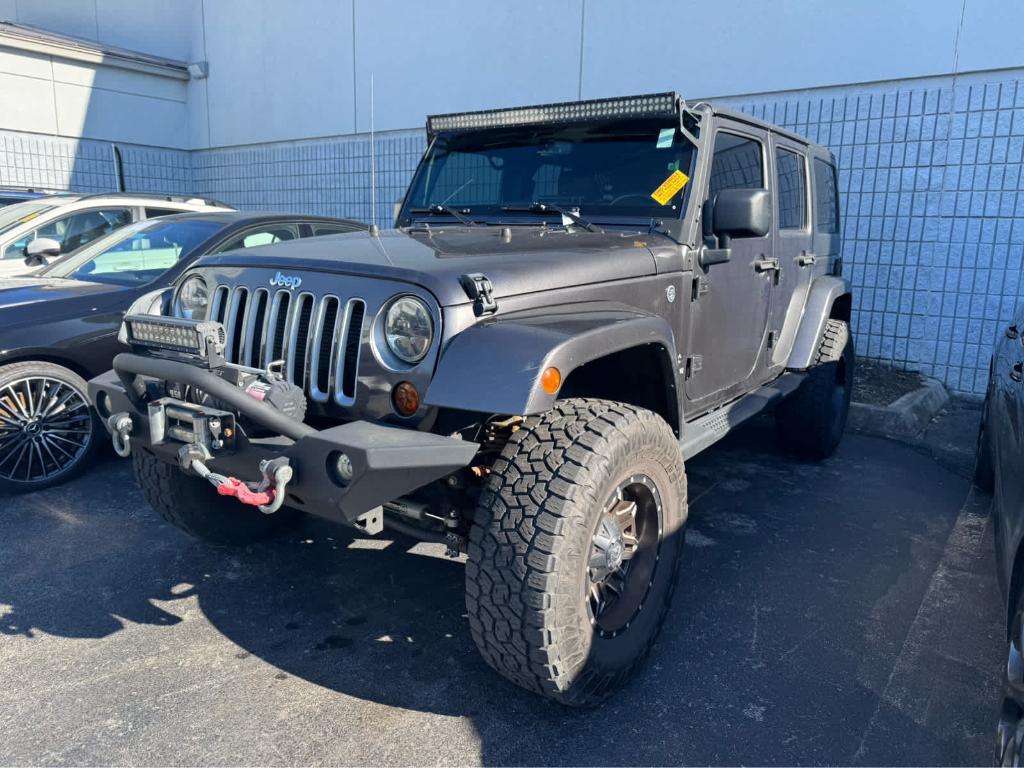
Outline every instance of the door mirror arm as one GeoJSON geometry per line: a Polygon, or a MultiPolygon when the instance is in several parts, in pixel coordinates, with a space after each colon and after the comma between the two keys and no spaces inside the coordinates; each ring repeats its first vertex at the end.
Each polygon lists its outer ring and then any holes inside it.
{"type": "MultiPolygon", "coordinates": [[[[698,262],[700,266],[706,270],[711,265],[726,263],[731,260],[731,247],[708,248],[706,245],[701,247],[698,253],[698,262]]],[[[725,237],[727,244],[729,240],[725,237]]]]}

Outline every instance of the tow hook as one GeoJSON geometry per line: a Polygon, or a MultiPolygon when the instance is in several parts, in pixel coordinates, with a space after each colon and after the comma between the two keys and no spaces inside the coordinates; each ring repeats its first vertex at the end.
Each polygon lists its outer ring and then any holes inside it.
{"type": "Polygon", "coordinates": [[[118,456],[125,458],[129,457],[131,452],[130,439],[130,434],[133,427],[133,423],[128,413],[124,412],[120,412],[110,416],[107,420],[107,426],[110,432],[114,449],[118,456]]]}
{"type": "Polygon", "coordinates": [[[209,481],[221,496],[233,496],[245,505],[256,506],[263,514],[273,514],[283,506],[287,486],[294,476],[287,457],[280,457],[270,460],[261,461],[259,467],[262,477],[259,482],[247,482],[213,472],[205,463],[212,458],[207,448],[198,444],[191,444],[182,447],[178,454],[179,462],[183,469],[193,473],[209,481]]]}

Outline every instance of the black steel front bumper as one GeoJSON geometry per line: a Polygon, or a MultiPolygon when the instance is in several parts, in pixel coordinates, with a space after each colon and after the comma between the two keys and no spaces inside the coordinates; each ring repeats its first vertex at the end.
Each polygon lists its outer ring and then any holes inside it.
{"type": "Polygon", "coordinates": [[[207,463],[212,471],[246,480],[259,479],[259,461],[286,455],[295,474],[287,487],[286,505],[349,524],[361,515],[469,465],[478,450],[478,444],[459,439],[363,421],[350,422],[320,431],[288,419],[267,405],[246,395],[242,390],[208,370],[185,362],[125,353],[114,358],[114,369],[89,381],[89,397],[105,422],[110,414],[126,412],[132,420],[129,445],[132,451],[144,450],[169,463],[178,464],[178,450],[186,443],[166,437],[158,426],[155,440],[150,421],[149,403],[139,384],[147,379],[186,383],[205,391],[253,421],[281,435],[277,438],[250,440],[239,431],[232,446],[214,454],[207,463]],[[341,454],[347,455],[352,467],[352,479],[343,483],[334,469],[341,454]]]}

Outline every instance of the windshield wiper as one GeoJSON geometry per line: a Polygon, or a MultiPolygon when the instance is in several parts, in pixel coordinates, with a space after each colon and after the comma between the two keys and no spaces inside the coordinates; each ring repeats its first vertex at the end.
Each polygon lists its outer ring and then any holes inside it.
{"type": "Polygon", "coordinates": [[[501,210],[507,212],[523,212],[543,214],[548,212],[564,216],[571,220],[575,224],[591,232],[601,233],[604,230],[573,211],[554,205],[547,203],[533,202],[527,205],[514,205],[502,206],[501,210]]]}
{"type": "MultiPolygon", "coordinates": [[[[409,213],[416,214],[449,215],[456,219],[466,226],[477,226],[479,224],[448,205],[444,204],[430,204],[429,206],[421,208],[411,208],[409,213]]],[[[469,213],[469,208],[464,210],[469,213]]]]}

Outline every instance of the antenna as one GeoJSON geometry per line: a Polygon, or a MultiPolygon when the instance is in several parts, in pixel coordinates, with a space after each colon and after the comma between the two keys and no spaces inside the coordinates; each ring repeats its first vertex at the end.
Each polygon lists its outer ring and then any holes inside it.
{"type": "Polygon", "coordinates": [[[371,196],[371,224],[375,227],[377,226],[376,217],[376,184],[375,161],[374,109],[374,78],[371,72],[370,83],[370,154],[371,196]]]}

